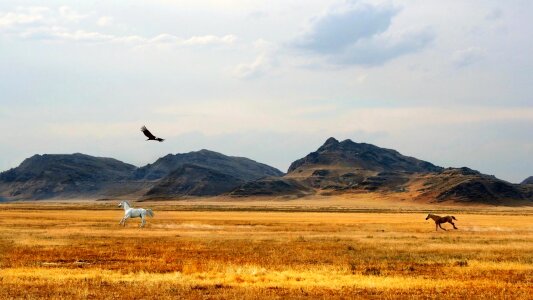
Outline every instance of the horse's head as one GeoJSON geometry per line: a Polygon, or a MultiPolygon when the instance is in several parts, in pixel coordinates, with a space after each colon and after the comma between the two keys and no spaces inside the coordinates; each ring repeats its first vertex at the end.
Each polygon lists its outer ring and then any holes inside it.
{"type": "Polygon", "coordinates": [[[127,201],[121,201],[118,205],[118,207],[126,208],[127,209],[132,207],[130,203],[127,201]]]}
{"type": "Polygon", "coordinates": [[[431,214],[428,214],[426,218],[424,219],[427,220],[429,219],[431,214]]]}

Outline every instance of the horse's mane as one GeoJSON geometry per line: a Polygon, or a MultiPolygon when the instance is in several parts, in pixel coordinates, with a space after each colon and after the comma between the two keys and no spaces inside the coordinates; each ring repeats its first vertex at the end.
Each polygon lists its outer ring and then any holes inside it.
{"type": "Polygon", "coordinates": [[[124,200],[121,202],[128,204],[129,207],[133,207],[132,206],[129,201],[125,200],[124,200]]]}

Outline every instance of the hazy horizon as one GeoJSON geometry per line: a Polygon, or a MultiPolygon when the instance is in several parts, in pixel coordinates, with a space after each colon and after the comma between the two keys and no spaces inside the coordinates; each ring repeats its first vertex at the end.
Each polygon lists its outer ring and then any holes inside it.
{"type": "Polygon", "coordinates": [[[207,149],[232,156],[243,156],[275,167],[285,172],[291,162],[317,149],[329,137],[373,144],[445,167],[468,167],[517,184],[533,173],[533,98],[533,59],[533,2],[524,0],[506,1],[433,1],[411,0],[363,1],[289,1],[264,3],[260,1],[152,1],[148,6],[140,1],[100,1],[74,2],[25,0],[0,3],[0,123],[4,136],[0,148],[0,172],[15,167],[33,154],[79,153],[114,158],[140,167],[164,155],[207,149]],[[162,143],[147,142],[139,129],[144,125],[166,141],[162,143]]]}

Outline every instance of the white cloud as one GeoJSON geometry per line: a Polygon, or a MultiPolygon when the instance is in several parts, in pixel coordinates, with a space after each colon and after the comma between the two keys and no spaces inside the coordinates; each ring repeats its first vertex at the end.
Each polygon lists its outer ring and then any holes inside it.
{"type": "Polygon", "coordinates": [[[106,16],[102,16],[101,18],[100,16],[96,22],[97,25],[101,27],[105,27],[109,26],[113,24],[114,20],[112,17],[106,16]]]}
{"type": "Polygon", "coordinates": [[[503,16],[503,12],[501,8],[498,7],[493,9],[484,17],[488,20],[498,20],[502,18],[503,16]]]}
{"type": "Polygon", "coordinates": [[[217,36],[213,35],[193,36],[189,38],[185,39],[180,38],[174,35],[163,33],[165,34],[160,34],[152,38],[145,40],[145,44],[162,45],[167,44],[171,44],[185,46],[193,46],[216,45],[229,45],[234,43],[238,38],[234,35],[217,36]]]}
{"type": "Polygon", "coordinates": [[[61,6],[58,10],[60,15],[62,19],[71,22],[77,22],[89,16],[81,14],[75,10],[67,6],[61,6]]]}
{"type": "Polygon", "coordinates": [[[365,82],[368,76],[367,74],[360,74],[362,75],[358,75],[355,80],[358,84],[361,84],[365,82]]]}
{"type": "Polygon", "coordinates": [[[40,27],[27,29],[19,33],[18,36],[27,39],[64,41],[69,42],[100,43],[128,44],[133,46],[146,47],[154,45],[188,46],[230,45],[237,39],[232,35],[228,35],[219,37],[211,35],[201,36],[194,36],[187,39],[183,39],[173,35],[167,34],[161,34],[151,38],[135,35],[113,35],[94,31],[76,30],[70,30],[64,27],[58,26],[44,26],[40,27]]]}
{"type": "Polygon", "coordinates": [[[473,64],[477,62],[482,59],[485,54],[484,50],[478,47],[468,47],[470,48],[455,51],[452,57],[452,61],[453,65],[459,68],[465,67],[473,64]]]}
{"type": "Polygon", "coordinates": [[[57,26],[51,26],[49,27],[39,27],[26,30],[18,34],[19,36],[26,39],[43,40],[52,40],[84,42],[104,42],[111,41],[115,39],[115,37],[111,35],[108,35],[97,32],[93,32],[81,30],[71,31],[63,27],[57,26]]]}
{"type": "MultiPolygon", "coordinates": [[[[237,40],[236,36],[231,34],[222,36],[212,35],[199,35],[186,38],[181,38],[171,34],[166,33],[162,33],[152,37],[148,37],[140,35],[118,35],[79,28],[72,28],[72,25],[67,23],[76,23],[83,19],[88,18],[90,14],[82,14],[71,8],[66,6],[62,6],[55,10],[43,7],[38,7],[18,8],[13,12],[0,14],[0,34],[5,34],[25,39],[93,43],[124,43],[132,46],[143,47],[154,45],[159,46],[163,45],[184,46],[197,46],[228,45],[232,44],[237,40]]],[[[97,19],[96,24],[102,27],[112,24],[113,18],[109,16],[104,16],[97,19]]]]}
{"type": "Polygon", "coordinates": [[[19,25],[26,25],[38,23],[45,19],[45,14],[50,10],[45,7],[28,7],[26,8],[18,8],[14,11],[5,13],[0,12],[0,30],[12,27],[19,25]]]}
{"type": "Polygon", "coordinates": [[[263,76],[272,71],[277,64],[278,47],[272,43],[263,39],[259,39],[254,41],[252,45],[254,49],[259,52],[254,61],[248,63],[244,63],[237,65],[234,69],[233,74],[238,78],[245,79],[249,79],[258,78],[263,76]]]}
{"type": "Polygon", "coordinates": [[[237,39],[237,37],[233,35],[227,35],[219,37],[220,36],[209,35],[205,35],[203,36],[194,36],[187,39],[181,42],[181,44],[186,45],[194,46],[195,45],[213,45],[220,44],[218,45],[226,44],[230,44],[234,43],[237,39]]]}
{"type": "Polygon", "coordinates": [[[260,54],[254,61],[248,64],[241,64],[236,67],[234,71],[235,76],[242,79],[250,79],[260,77],[264,75],[270,71],[273,67],[272,59],[265,54],[260,54]]]}

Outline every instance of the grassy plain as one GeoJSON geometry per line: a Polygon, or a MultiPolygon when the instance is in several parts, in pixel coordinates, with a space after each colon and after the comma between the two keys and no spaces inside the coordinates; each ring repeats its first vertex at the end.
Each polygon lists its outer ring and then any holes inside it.
{"type": "Polygon", "coordinates": [[[250,299],[265,298],[441,298],[530,298],[533,293],[533,210],[527,208],[433,207],[432,212],[455,215],[459,229],[435,232],[434,222],[424,220],[429,207],[378,205],[374,207],[350,205],[353,201],[222,202],[206,202],[139,203],[135,206],[154,208],[155,216],[144,229],[138,229],[139,219],[130,220],[125,229],[117,225],[123,213],[114,202],[49,202],[0,204],[0,298],[125,298],[129,299],[224,298],[250,299]]]}

